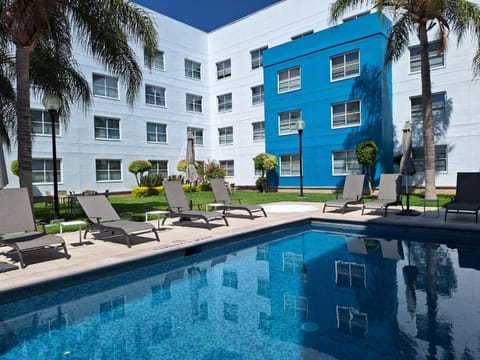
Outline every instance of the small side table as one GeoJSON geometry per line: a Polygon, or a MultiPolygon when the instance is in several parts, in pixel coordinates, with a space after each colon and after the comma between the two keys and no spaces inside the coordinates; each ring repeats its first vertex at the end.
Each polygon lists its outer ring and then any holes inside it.
{"type": "Polygon", "coordinates": [[[215,211],[216,211],[218,207],[223,207],[226,205],[223,203],[208,203],[210,204],[206,204],[206,209],[205,209],[208,213],[209,209],[210,208],[211,208],[215,211]]]}
{"type": "Polygon", "coordinates": [[[169,213],[168,211],[158,210],[154,210],[152,211],[147,211],[145,214],[145,222],[149,221],[148,220],[148,216],[150,215],[154,215],[157,216],[157,228],[160,228],[160,215],[164,215],[169,213]]]}
{"type": "Polygon", "coordinates": [[[72,221],[60,222],[60,235],[64,234],[63,233],[63,227],[66,226],[79,226],[79,244],[82,244],[82,226],[87,224],[86,223],[85,221],[77,220],[76,221],[72,221]]]}
{"type": "Polygon", "coordinates": [[[437,213],[436,217],[438,218],[440,214],[439,205],[439,199],[435,198],[436,199],[422,199],[423,207],[423,216],[426,216],[426,206],[429,202],[430,203],[434,204],[437,208],[437,213]]]}

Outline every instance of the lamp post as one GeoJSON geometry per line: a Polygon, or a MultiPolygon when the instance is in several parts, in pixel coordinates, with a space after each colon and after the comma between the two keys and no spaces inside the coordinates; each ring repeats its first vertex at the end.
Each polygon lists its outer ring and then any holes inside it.
{"type": "Polygon", "coordinates": [[[52,147],[53,174],[53,181],[54,203],[54,219],[59,219],[59,210],[58,187],[57,166],[56,145],[56,141],[55,122],[58,121],[58,111],[62,104],[61,100],[58,96],[50,94],[44,95],[44,97],[42,102],[45,108],[49,113],[51,120],[52,147]]]}
{"type": "Polygon", "coordinates": [[[306,125],[306,123],[301,119],[299,119],[297,123],[297,128],[299,136],[299,155],[300,175],[300,193],[299,197],[304,197],[303,188],[303,160],[302,143],[302,139],[303,131],[306,125]]]}

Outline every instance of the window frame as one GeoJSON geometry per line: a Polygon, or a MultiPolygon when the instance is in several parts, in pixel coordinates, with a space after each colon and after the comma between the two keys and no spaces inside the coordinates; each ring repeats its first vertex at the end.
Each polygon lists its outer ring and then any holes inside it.
{"type": "MultiPolygon", "coordinates": [[[[440,92],[432,93],[432,114],[434,122],[441,121],[446,119],[447,105],[446,91],[442,91],[440,92]],[[441,112],[441,114],[436,114],[436,112],[441,112]],[[441,98],[442,101],[437,101],[441,98]]],[[[422,95],[410,97],[410,118],[412,125],[423,124],[423,112],[422,95]]]]}
{"type": "Polygon", "coordinates": [[[230,58],[217,62],[216,64],[216,68],[217,80],[220,80],[229,77],[231,77],[232,73],[231,64],[231,60],[230,58]]]}
{"type": "Polygon", "coordinates": [[[231,177],[235,176],[235,169],[234,164],[235,166],[234,159],[229,159],[227,160],[220,160],[219,162],[220,166],[224,169],[225,175],[227,177],[231,177]]]}
{"type": "Polygon", "coordinates": [[[301,33],[297,35],[292,36],[291,39],[292,41],[300,39],[313,34],[314,32],[314,30],[312,29],[301,33]]]}
{"type": "Polygon", "coordinates": [[[287,69],[279,70],[277,73],[277,93],[280,94],[288,93],[289,92],[301,90],[301,67],[298,65],[287,69]],[[292,76],[291,72],[298,69],[298,76],[292,76]],[[280,79],[283,73],[287,73],[287,78],[283,80],[280,79]],[[286,88],[284,90],[281,84],[286,84],[286,88]]]}
{"type": "Polygon", "coordinates": [[[164,87],[159,86],[150,84],[145,84],[145,104],[150,106],[161,107],[165,108],[166,106],[166,88],[164,87]],[[148,102],[148,99],[153,97],[154,103],[148,102]],[[154,91],[152,92],[153,91],[148,92],[148,88],[149,88],[154,91]],[[159,101],[159,103],[157,103],[157,98],[159,101]]]}
{"type": "Polygon", "coordinates": [[[331,152],[332,160],[332,176],[339,176],[354,175],[361,174],[362,169],[356,158],[356,150],[346,149],[348,150],[335,150],[331,152]],[[335,168],[336,170],[336,161],[339,162],[335,158],[335,154],[346,154],[346,158],[345,163],[345,167],[344,171],[340,173],[336,173],[335,168]],[[349,171],[349,163],[354,165],[355,162],[357,166],[352,168],[358,171],[349,171]]]}
{"type": "Polygon", "coordinates": [[[265,141],[265,121],[258,121],[252,123],[252,138],[253,142],[260,142],[265,141]],[[260,129],[256,129],[256,124],[259,128],[260,126],[260,129]]]}
{"type": "MultiPolygon", "coordinates": [[[[51,137],[52,134],[51,129],[51,120],[49,112],[45,110],[35,109],[31,109],[30,111],[31,125],[32,135],[36,136],[45,137],[51,137]],[[40,114],[41,117],[41,121],[34,121],[34,114],[36,113],[40,114]],[[36,127],[41,127],[41,132],[35,132],[35,124],[40,124],[36,127]]],[[[58,116],[55,120],[55,137],[58,138],[62,136],[60,122],[58,116]]]]}
{"type": "Polygon", "coordinates": [[[201,80],[201,63],[187,58],[185,58],[184,61],[185,78],[186,78],[194,80],[201,80]],[[195,67],[195,65],[198,65],[198,71],[195,67]],[[198,77],[194,75],[198,73],[198,77]],[[191,74],[191,76],[188,75],[191,74]]]}
{"type": "MultiPolygon", "coordinates": [[[[431,70],[445,68],[446,57],[445,56],[445,51],[438,51],[442,44],[441,40],[435,40],[428,43],[428,48],[430,68],[431,70]],[[440,65],[436,65],[436,60],[441,59],[440,65]]],[[[421,72],[420,45],[409,46],[409,74],[417,74],[421,72]],[[411,55],[413,51],[418,52],[418,54],[411,55]]]]}
{"type": "Polygon", "coordinates": [[[95,140],[108,141],[118,141],[122,140],[121,138],[121,134],[120,119],[118,118],[109,117],[105,116],[95,115],[94,118],[94,136],[95,140]],[[117,124],[118,138],[112,137],[110,135],[111,131],[115,130],[115,126],[109,126],[111,122],[116,122],[117,124]],[[105,137],[100,137],[98,131],[101,129],[105,129],[105,137]],[[101,120],[105,121],[104,122],[103,126],[97,126],[97,121],[101,120]]]}
{"type": "Polygon", "coordinates": [[[299,131],[297,130],[298,126],[298,122],[302,119],[302,112],[299,108],[295,110],[287,111],[278,113],[278,132],[279,136],[282,136],[295,134],[299,131]],[[286,114],[288,114],[288,119],[282,119],[282,116],[286,114]],[[282,126],[282,122],[288,121],[288,122],[287,126],[283,125],[283,128],[282,126]],[[298,114],[298,117],[295,117],[291,115],[295,115],[298,114]],[[282,130],[282,128],[287,129],[288,130],[282,130]]]}
{"type": "Polygon", "coordinates": [[[123,163],[121,159],[112,159],[98,158],[100,159],[95,159],[95,167],[96,181],[97,183],[118,182],[122,182],[123,180],[123,163]],[[106,161],[107,163],[107,170],[101,170],[107,173],[107,175],[108,179],[103,180],[99,179],[99,169],[98,164],[102,161],[106,161]],[[119,170],[114,169],[116,170],[115,171],[111,169],[111,162],[118,162],[119,166],[119,170]],[[112,179],[111,177],[112,173],[118,173],[119,171],[120,178],[118,179],[112,179]]]}
{"type": "Polygon", "coordinates": [[[361,57],[360,50],[356,49],[357,50],[353,50],[339,54],[334,55],[330,57],[330,82],[340,81],[360,76],[361,74],[361,57]],[[348,75],[346,70],[349,65],[346,58],[347,56],[356,53],[358,54],[357,58],[357,62],[352,64],[357,65],[357,72],[353,74],[348,75]],[[343,68],[343,76],[334,77],[334,70],[343,68]],[[341,65],[338,65],[334,67],[333,63],[334,59],[341,58],[339,57],[343,57],[343,61],[341,65]]]}
{"type": "Polygon", "coordinates": [[[252,86],[251,89],[252,102],[251,105],[254,106],[259,106],[264,104],[264,84],[260,84],[262,85],[252,86]],[[255,93],[258,89],[258,93],[259,94],[255,93]]]}
{"type": "Polygon", "coordinates": [[[219,145],[231,145],[234,143],[233,132],[233,126],[228,126],[224,127],[218,128],[218,135],[219,145]]]}
{"type": "MultiPolygon", "coordinates": [[[[435,144],[435,173],[448,173],[448,144],[435,144]],[[444,168],[440,168],[436,165],[441,162],[445,163],[444,164],[444,168]],[[444,156],[440,158],[440,154],[444,154],[444,156]]],[[[413,147],[412,152],[412,157],[415,168],[418,174],[425,171],[424,146],[419,146],[417,147],[413,147]]]]}
{"type": "Polygon", "coordinates": [[[118,81],[118,77],[102,74],[96,73],[92,73],[92,91],[94,96],[107,99],[111,99],[118,100],[120,99],[118,81]],[[108,89],[113,89],[113,87],[109,87],[107,83],[108,79],[114,79],[116,83],[115,92],[116,90],[116,96],[108,96],[108,89]],[[96,77],[97,79],[97,83],[100,78],[103,78],[104,81],[103,88],[104,89],[103,94],[100,94],[96,93],[96,89],[102,88],[99,86],[101,85],[96,84],[96,77]]]}
{"type": "MultiPolygon", "coordinates": [[[[342,102],[332,103],[331,106],[331,129],[336,129],[354,127],[358,127],[362,125],[361,106],[361,102],[358,98],[354,100],[351,100],[342,102]],[[344,120],[342,125],[336,125],[334,108],[343,105],[344,110],[343,115],[344,120]],[[358,115],[358,120],[355,120],[356,122],[349,123],[349,116],[353,115],[358,115]],[[353,104],[358,104],[358,110],[349,111],[349,105],[353,104]]],[[[337,119],[339,116],[337,114],[337,119]]]]}
{"type": "Polygon", "coordinates": [[[203,97],[200,95],[198,95],[190,93],[186,93],[186,111],[192,113],[202,113],[203,111],[203,97]],[[189,104],[190,104],[192,109],[189,109],[189,104]],[[189,96],[190,98],[191,101],[189,101],[189,96]]]}
{"type": "Polygon", "coordinates": [[[144,65],[148,67],[150,64],[151,68],[157,70],[161,71],[165,71],[165,52],[157,49],[155,55],[154,59],[153,59],[151,64],[148,62],[145,49],[144,50],[144,65]],[[161,63],[161,67],[155,66],[159,63],[159,59],[161,63]]]}
{"type": "MultiPolygon", "coordinates": [[[[53,184],[53,158],[32,158],[32,185],[49,185],[53,184]],[[43,163],[42,170],[35,170],[35,163],[40,161],[43,163]],[[35,175],[42,173],[43,181],[35,181],[35,175]],[[48,181],[49,177],[51,177],[52,181],[48,181]],[[46,165],[50,163],[50,166],[46,165]]],[[[57,158],[57,183],[62,184],[63,182],[63,168],[62,166],[63,162],[61,158],[57,158]]]]}
{"type": "Polygon", "coordinates": [[[218,95],[217,96],[217,109],[219,113],[231,112],[233,109],[233,103],[232,92],[224,94],[218,95]]]}
{"type": "Polygon", "coordinates": [[[296,177],[300,176],[300,158],[299,154],[282,154],[278,157],[280,158],[279,164],[280,170],[280,176],[283,177],[296,177]],[[287,170],[286,165],[288,165],[288,169],[287,170]]]}
{"type": "Polygon", "coordinates": [[[146,137],[147,143],[152,144],[168,144],[168,135],[167,124],[158,122],[151,121],[147,121],[146,124],[146,137]],[[150,135],[154,134],[156,140],[149,140],[149,133],[150,135]],[[149,131],[149,125],[154,126],[155,126],[155,131],[149,131]],[[165,132],[159,132],[158,129],[160,128],[163,127],[164,131],[165,132]],[[164,136],[164,141],[159,140],[159,138],[163,138],[164,136]]]}
{"type": "Polygon", "coordinates": [[[204,129],[202,128],[188,127],[187,130],[187,133],[190,129],[193,133],[194,140],[194,144],[198,146],[203,146],[204,144],[204,129]],[[201,142],[197,141],[201,138],[201,142]]]}
{"type": "Polygon", "coordinates": [[[269,46],[264,46],[259,48],[250,51],[251,61],[251,69],[254,70],[263,67],[263,51],[269,48],[267,47],[269,46]]]}
{"type": "Polygon", "coordinates": [[[149,175],[161,175],[165,177],[163,178],[167,178],[169,174],[168,167],[168,160],[148,160],[152,165],[152,167],[148,172],[149,175]],[[166,164],[165,165],[165,167],[163,167],[157,166],[162,163],[166,164]]]}

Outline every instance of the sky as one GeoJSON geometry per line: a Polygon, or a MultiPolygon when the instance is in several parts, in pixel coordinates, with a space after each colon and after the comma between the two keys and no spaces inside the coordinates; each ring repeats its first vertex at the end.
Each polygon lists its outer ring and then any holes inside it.
{"type": "Polygon", "coordinates": [[[232,22],[251,13],[282,0],[132,0],[136,3],[178,20],[185,23],[202,30],[208,32],[224,25],[232,22]]]}

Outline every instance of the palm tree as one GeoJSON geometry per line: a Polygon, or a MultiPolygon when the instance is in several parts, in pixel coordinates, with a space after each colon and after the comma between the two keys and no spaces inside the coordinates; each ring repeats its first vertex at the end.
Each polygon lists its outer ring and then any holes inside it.
{"type": "MultiPolygon", "coordinates": [[[[441,52],[445,51],[449,32],[456,34],[459,42],[467,32],[474,34],[476,38],[480,40],[480,8],[474,3],[464,0],[337,0],[331,5],[330,16],[334,22],[349,9],[363,5],[375,7],[380,15],[385,10],[391,11],[394,15],[394,24],[388,40],[385,59],[386,64],[399,59],[408,47],[410,34],[416,34],[419,40],[421,61],[421,75],[423,118],[423,139],[425,159],[425,198],[436,198],[434,126],[432,112],[432,97],[429,56],[429,31],[435,30],[435,38],[441,41],[441,52]]],[[[473,60],[475,75],[480,74],[480,52],[477,46],[476,54],[473,60]]]]}
{"type": "Polygon", "coordinates": [[[0,0],[1,19],[0,24],[0,37],[5,41],[15,46],[16,74],[16,121],[4,121],[3,124],[16,124],[20,186],[28,188],[32,197],[32,139],[30,115],[30,90],[37,94],[52,93],[62,98],[64,119],[68,116],[70,103],[74,101],[83,104],[85,109],[90,105],[90,89],[72,55],[72,33],[93,57],[99,61],[112,73],[118,76],[127,88],[127,100],[132,106],[141,84],[142,73],[134,54],[128,43],[128,39],[143,44],[149,59],[154,59],[157,43],[157,34],[152,21],[144,10],[127,1],[118,0],[0,0]]]}

